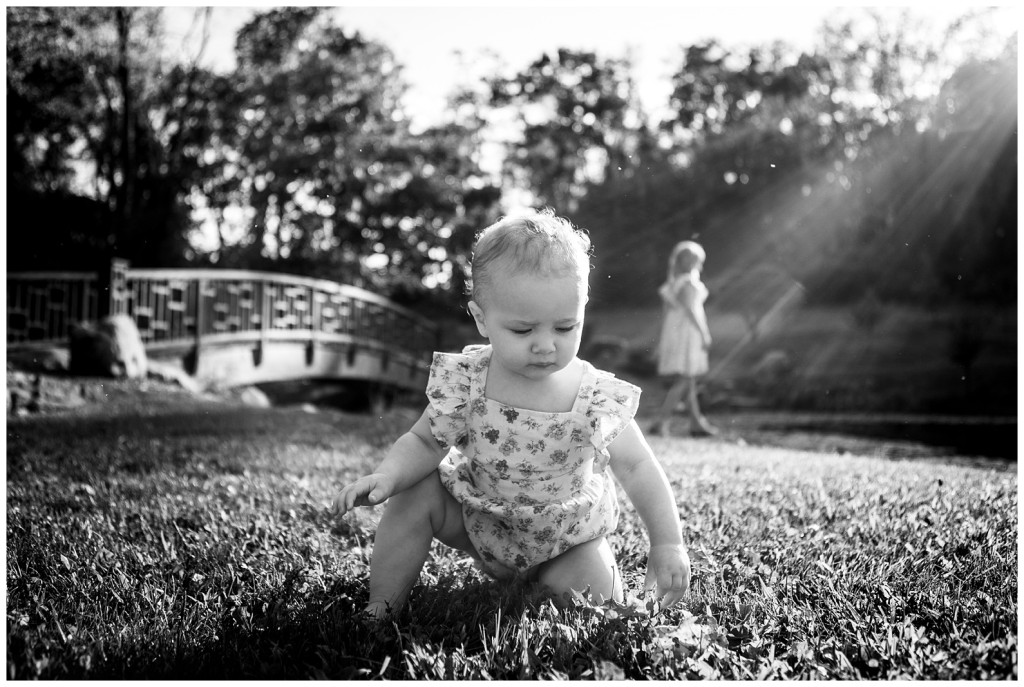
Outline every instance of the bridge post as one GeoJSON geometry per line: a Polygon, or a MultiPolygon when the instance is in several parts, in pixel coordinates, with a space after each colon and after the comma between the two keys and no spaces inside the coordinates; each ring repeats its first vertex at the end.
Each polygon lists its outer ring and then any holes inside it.
{"type": "Polygon", "coordinates": [[[128,310],[127,272],[130,266],[129,261],[114,256],[106,267],[99,272],[97,305],[99,318],[111,315],[127,314],[128,310]]]}
{"type": "Polygon", "coordinates": [[[306,360],[307,366],[312,365],[314,361],[317,339],[317,334],[319,323],[316,294],[316,287],[311,285],[308,289],[309,315],[310,338],[308,345],[306,360]]]}
{"type": "Polygon", "coordinates": [[[190,375],[194,376],[198,373],[201,353],[202,338],[205,325],[205,310],[204,295],[206,283],[205,279],[200,278],[196,280],[196,287],[193,305],[195,314],[194,319],[195,324],[194,343],[193,349],[190,356],[186,357],[186,368],[190,375]]]}
{"type": "Polygon", "coordinates": [[[257,343],[257,349],[254,353],[254,360],[257,367],[262,364],[263,357],[267,344],[269,332],[272,326],[272,313],[271,290],[268,282],[264,280],[259,282],[260,286],[261,299],[260,306],[260,331],[259,340],[257,343]]]}

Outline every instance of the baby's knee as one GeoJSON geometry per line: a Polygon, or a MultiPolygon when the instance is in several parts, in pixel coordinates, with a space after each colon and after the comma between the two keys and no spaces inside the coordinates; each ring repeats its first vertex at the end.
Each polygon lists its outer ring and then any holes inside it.
{"type": "Polygon", "coordinates": [[[432,530],[435,535],[443,533],[454,516],[458,515],[461,521],[461,509],[444,487],[436,470],[417,483],[395,494],[389,499],[386,513],[391,512],[406,520],[430,524],[432,530]]]}
{"type": "Polygon", "coordinates": [[[440,491],[444,489],[435,471],[418,482],[402,490],[391,495],[387,502],[386,512],[399,513],[407,517],[423,518],[435,509],[440,501],[440,491]]]}
{"type": "Polygon", "coordinates": [[[592,600],[598,603],[610,599],[621,601],[623,597],[620,573],[612,549],[604,537],[578,545],[541,565],[538,570],[537,579],[538,583],[552,593],[558,595],[571,591],[584,592],[589,590],[592,600]]]}

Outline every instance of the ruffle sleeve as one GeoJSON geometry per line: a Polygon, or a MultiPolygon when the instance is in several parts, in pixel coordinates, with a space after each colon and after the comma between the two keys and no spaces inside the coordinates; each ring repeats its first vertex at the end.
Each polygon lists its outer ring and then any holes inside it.
{"type": "Polygon", "coordinates": [[[461,354],[437,352],[434,353],[425,392],[428,400],[427,415],[432,434],[442,448],[464,447],[468,439],[467,422],[467,411],[472,384],[472,377],[477,372],[483,347],[466,347],[461,354]]]}
{"type": "Polygon", "coordinates": [[[591,428],[591,442],[599,451],[604,451],[608,446],[634,418],[638,409],[641,388],[603,371],[596,370],[594,388],[590,403],[586,412],[591,428]]]}

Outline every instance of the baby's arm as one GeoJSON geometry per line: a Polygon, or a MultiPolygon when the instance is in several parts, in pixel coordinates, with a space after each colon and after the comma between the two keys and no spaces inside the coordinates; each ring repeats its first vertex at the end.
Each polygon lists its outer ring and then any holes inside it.
{"type": "Polygon", "coordinates": [[[431,433],[425,410],[412,428],[398,439],[374,472],[344,487],[334,502],[333,511],[340,516],[358,506],[371,506],[382,502],[391,496],[417,483],[436,469],[446,454],[431,433]]]}
{"type": "Polygon", "coordinates": [[[611,468],[646,526],[651,546],[644,589],[657,588],[657,596],[666,607],[678,601],[688,591],[690,579],[690,562],[682,540],[681,527],[674,495],[666,476],[634,420],[609,445],[611,468]]]}

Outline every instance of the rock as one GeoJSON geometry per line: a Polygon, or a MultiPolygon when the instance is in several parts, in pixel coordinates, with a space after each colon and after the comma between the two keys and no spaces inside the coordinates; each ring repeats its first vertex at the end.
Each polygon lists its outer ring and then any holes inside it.
{"type": "Polygon", "coordinates": [[[68,350],[57,346],[50,348],[41,348],[35,347],[20,349],[9,349],[7,354],[8,370],[15,369],[26,372],[50,374],[66,372],[68,368],[68,350]]]}
{"type": "Polygon", "coordinates": [[[159,381],[175,383],[191,393],[200,394],[202,391],[201,385],[185,371],[179,367],[164,362],[154,361],[149,361],[148,368],[148,376],[159,381]]]}
{"type": "Polygon", "coordinates": [[[82,406],[87,401],[83,385],[63,377],[9,370],[7,374],[7,415],[24,416],[30,414],[65,410],[82,406]]]}
{"type": "Polygon", "coordinates": [[[81,323],[72,326],[69,338],[69,372],[74,375],[143,378],[147,375],[148,363],[143,342],[134,321],[128,315],[115,315],[106,317],[96,323],[81,323]]]}
{"type": "Polygon", "coordinates": [[[31,375],[27,373],[8,369],[7,376],[7,414],[21,415],[30,412],[30,408],[38,405],[39,375],[31,375]]]}
{"type": "Polygon", "coordinates": [[[268,408],[272,405],[267,395],[259,389],[250,385],[240,390],[238,394],[238,398],[244,405],[255,407],[268,408]]]}
{"type": "Polygon", "coordinates": [[[82,406],[86,403],[81,385],[65,378],[56,377],[48,375],[39,375],[37,383],[37,390],[36,401],[34,410],[41,412],[59,411],[82,406]]]}

